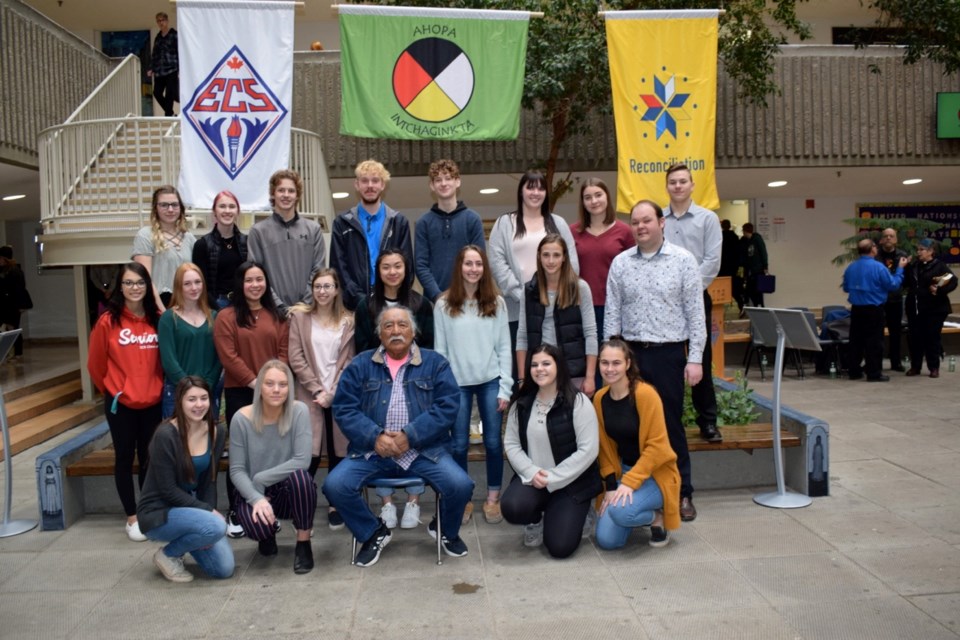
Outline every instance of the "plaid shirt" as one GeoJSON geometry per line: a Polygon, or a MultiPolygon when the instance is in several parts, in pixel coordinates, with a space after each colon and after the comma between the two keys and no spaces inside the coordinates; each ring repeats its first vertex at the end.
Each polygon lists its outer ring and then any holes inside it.
{"type": "MultiPolygon", "coordinates": [[[[409,422],[409,416],[406,398],[404,392],[403,384],[406,371],[410,360],[406,361],[400,368],[392,385],[391,394],[387,411],[384,428],[385,432],[400,432],[409,422]]],[[[418,455],[417,451],[411,448],[399,456],[393,459],[402,469],[407,470],[418,455]]],[[[369,459],[374,453],[368,453],[365,457],[369,459]]]]}
{"type": "Polygon", "coordinates": [[[178,72],[179,66],[177,32],[172,27],[164,37],[161,32],[157,34],[152,52],[151,61],[151,69],[156,76],[165,76],[178,72]]]}

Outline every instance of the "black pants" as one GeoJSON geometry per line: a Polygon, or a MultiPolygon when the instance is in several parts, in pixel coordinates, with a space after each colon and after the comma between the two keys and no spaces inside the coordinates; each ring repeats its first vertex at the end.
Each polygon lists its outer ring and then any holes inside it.
{"type": "MultiPolygon", "coordinates": [[[[238,410],[244,406],[252,404],[254,391],[248,387],[232,387],[224,389],[225,415],[226,422],[229,429],[233,416],[238,410]]],[[[229,473],[225,473],[227,493],[231,511],[236,511],[236,491],[229,473]]]]}
{"type": "Polygon", "coordinates": [[[852,378],[858,378],[864,371],[868,378],[876,378],[882,375],[883,341],[884,309],[879,305],[851,305],[851,319],[849,357],[849,373],[852,378]],[[863,365],[861,370],[861,361],[863,365]]]}
{"type": "Polygon", "coordinates": [[[583,528],[590,505],[590,500],[579,504],[563,489],[552,492],[525,484],[515,475],[501,497],[501,508],[504,519],[511,524],[534,524],[543,519],[543,542],[549,554],[556,558],[567,558],[576,551],[581,541],[583,528]]]}
{"type": "Polygon", "coordinates": [[[672,343],[644,348],[638,343],[630,342],[630,346],[642,378],[656,389],[662,401],[668,435],[671,447],[677,455],[677,464],[681,477],[681,497],[691,497],[693,492],[691,476],[691,465],[685,430],[682,423],[684,388],[684,369],[686,365],[686,355],[684,343],[672,343]]]}
{"type": "Polygon", "coordinates": [[[908,313],[908,323],[909,329],[908,338],[910,354],[910,365],[913,370],[921,371],[924,357],[929,371],[940,370],[940,358],[942,350],[941,337],[942,328],[947,315],[946,313],[908,313]]]}
{"type": "Polygon", "coordinates": [[[155,430],[161,421],[161,403],[142,409],[133,409],[125,406],[119,401],[116,405],[116,413],[112,412],[113,396],[105,392],[104,403],[106,419],[110,430],[115,452],[115,467],[114,474],[115,484],[125,513],[128,517],[136,515],[136,500],[132,476],[132,471],[135,454],[139,464],[138,480],[141,489],[145,480],[148,461],[148,446],[155,430]]]}
{"type": "Polygon", "coordinates": [[[751,273],[746,275],[745,280],[745,298],[752,306],[761,307],[765,307],[763,294],[758,289],[757,277],[762,274],[751,273]]]}
{"type": "MultiPolygon", "coordinates": [[[[322,409],[324,416],[324,432],[322,440],[324,444],[321,448],[321,453],[326,450],[328,462],[327,473],[331,472],[343,458],[339,456],[335,453],[333,438],[333,432],[334,428],[333,424],[332,409],[328,407],[322,409]]],[[[321,456],[311,456],[311,462],[308,471],[309,475],[314,478],[319,467],[321,456]]]]}
{"type": "Polygon", "coordinates": [[[903,314],[903,298],[899,296],[896,300],[888,301],[884,306],[885,323],[888,334],[888,354],[892,368],[902,367],[901,347],[903,314]]]}
{"type": "Polygon", "coordinates": [[[173,106],[175,102],[179,102],[179,77],[177,72],[166,75],[153,77],[154,89],[153,95],[164,112],[164,116],[171,117],[174,115],[173,106]]]}
{"type": "Polygon", "coordinates": [[[708,426],[716,426],[717,420],[717,404],[712,372],[712,341],[711,320],[712,298],[705,289],[703,293],[706,322],[707,338],[702,357],[703,376],[700,382],[692,388],[692,401],[697,414],[697,424],[702,429],[708,426]]]}

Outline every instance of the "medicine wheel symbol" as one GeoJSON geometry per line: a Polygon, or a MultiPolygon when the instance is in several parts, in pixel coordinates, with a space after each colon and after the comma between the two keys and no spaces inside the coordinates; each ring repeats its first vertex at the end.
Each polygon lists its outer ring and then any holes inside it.
{"type": "Polygon", "coordinates": [[[393,86],[395,97],[403,109],[413,118],[428,122],[444,122],[458,115],[469,104],[474,88],[474,72],[470,60],[460,47],[448,40],[432,37],[418,40],[409,45],[397,59],[393,72],[393,86]]]}

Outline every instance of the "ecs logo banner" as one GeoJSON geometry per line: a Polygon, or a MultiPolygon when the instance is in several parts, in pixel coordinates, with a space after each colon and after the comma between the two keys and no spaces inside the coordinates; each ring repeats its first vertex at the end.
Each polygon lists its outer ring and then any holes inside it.
{"type": "Polygon", "coordinates": [[[232,180],[237,177],[289,112],[259,74],[238,46],[234,45],[220,60],[200,84],[183,110],[183,115],[199,136],[211,155],[232,180]]]}

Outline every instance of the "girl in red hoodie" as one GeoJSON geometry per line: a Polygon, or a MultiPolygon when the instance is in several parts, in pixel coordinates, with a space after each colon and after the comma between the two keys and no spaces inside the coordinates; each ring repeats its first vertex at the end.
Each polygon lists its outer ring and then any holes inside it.
{"type": "Polygon", "coordinates": [[[144,266],[132,261],[121,270],[106,312],[98,320],[91,334],[87,366],[93,382],[104,395],[104,407],[115,450],[115,484],[127,517],[126,532],[132,541],[146,541],[137,524],[135,496],[132,477],[134,453],[139,461],[139,483],[142,488],[146,472],[149,443],[155,429],[161,420],[161,399],[163,383],[157,328],[159,313],[152,291],[151,276],[144,266]]]}

